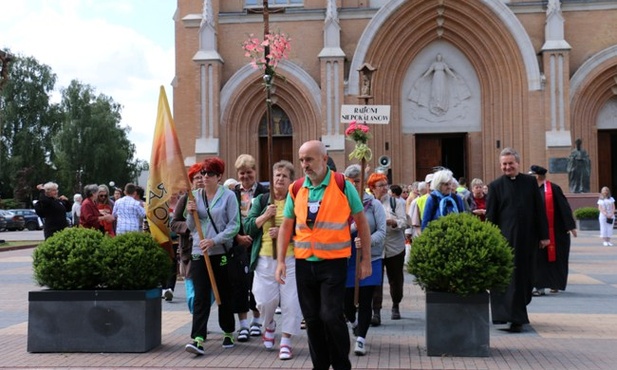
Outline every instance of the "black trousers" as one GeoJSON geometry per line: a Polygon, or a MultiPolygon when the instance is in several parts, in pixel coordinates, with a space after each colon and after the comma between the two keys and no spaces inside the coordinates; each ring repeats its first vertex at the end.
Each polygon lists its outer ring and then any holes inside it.
{"type": "MultiPolygon", "coordinates": [[[[207,325],[210,313],[212,294],[212,287],[203,255],[197,258],[192,260],[190,270],[195,292],[191,335],[192,339],[198,336],[206,339],[208,330],[207,325]]],[[[227,270],[225,265],[221,266],[221,262],[223,255],[211,255],[210,259],[214,277],[216,281],[221,301],[221,304],[218,309],[218,319],[219,325],[224,333],[231,333],[235,331],[235,321],[231,303],[232,301],[231,288],[227,276],[227,270]]]]}
{"type": "MultiPolygon", "coordinates": [[[[387,275],[390,288],[390,293],[393,305],[397,306],[402,301],[403,295],[404,274],[403,269],[404,263],[405,251],[404,251],[394,256],[383,259],[382,276],[384,272],[384,268],[387,275]]],[[[373,298],[373,302],[372,306],[374,311],[378,311],[382,309],[383,295],[383,282],[382,285],[375,288],[373,298]]]]}
{"type": "MultiPolygon", "coordinates": [[[[375,286],[363,286],[359,288],[359,299],[357,312],[358,316],[358,328],[357,332],[359,337],[366,338],[367,333],[371,323],[372,313],[372,302],[375,286]]],[[[348,321],[354,322],[356,318],[356,308],[354,305],[354,288],[346,288],[345,305],[345,315],[348,321]]]]}
{"type": "Polygon", "coordinates": [[[328,370],[331,365],[334,370],[351,370],[351,363],[349,359],[350,343],[349,334],[344,315],[344,309],[345,287],[347,271],[347,258],[340,259],[326,260],[311,262],[301,259],[296,260],[296,280],[300,305],[307,327],[307,333],[311,358],[314,370],[328,370]]]}

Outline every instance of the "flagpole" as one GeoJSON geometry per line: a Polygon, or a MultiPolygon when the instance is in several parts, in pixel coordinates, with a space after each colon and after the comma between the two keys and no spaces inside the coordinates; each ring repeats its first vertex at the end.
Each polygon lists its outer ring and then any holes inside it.
{"type": "MultiPolygon", "coordinates": [[[[204,259],[214,296],[217,305],[220,305],[221,303],[220,297],[214,274],[212,268],[211,262],[207,251],[204,251],[204,259]]],[[[198,232],[199,240],[200,241],[204,239],[203,231],[201,225],[198,213],[196,209],[192,211],[192,215],[194,220],[195,226],[198,232]]],[[[188,195],[188,200],[195,202],[195,199],[192,191],[189,190],[188,195]]]]}
{"type": "MultiPolygon", "coordinates": [[[[194,202],[194,197],[190,188],[190,183],[185,166],[169,105],[163,85],[161,85],[150,165],[150,174],[147,187],[147,204],[146,215],[150,228],[150,232],[159,245],[165,248],[171,244],[169,225],[169,220],[167,212],[169,208],[167,201],[171,195],[176,192],[188,190],[187,198],[194,202]],[[163,213],[167,217],[162,217],[163,213]]],[[[204,258],[216,302],[221,305],[220,297],[208,254],[204,252],[204,258]]],[[[192,214],[197,229],[200,242],[204,238],[198,214],[195,210],[192,214]]]]}

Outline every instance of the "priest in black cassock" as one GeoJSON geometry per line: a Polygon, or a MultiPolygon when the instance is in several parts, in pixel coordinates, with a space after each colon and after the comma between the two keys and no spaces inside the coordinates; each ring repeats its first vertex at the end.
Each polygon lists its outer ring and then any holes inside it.
{"type": "Polygon", "coordinates": [[[521,332],[524,324],[529,323],[526,306],[531,302],[537,253],[540,248],[545,248],[549,243],[548,227],[545,209],[535,177],[519,172],[520,158],[518,152],[511,148],[505,148],[500,154],[500,165],[503,175],[489,184],[486,208],[486,219],[497,225],[513,249],[514,255],[514,272],[510,283],[505,292],[491,291],[491,310],[493,323],[498,324],[510,323],[509,332],[521,332]]]}
{"type": "Polygon", "coordinates": [[[570,247],[570,235],[577,237],[576,225],[571,208],[561,188],[546,179],[547,170],[540,166],[532,165],[529,174],[535,176],[539,187],[540,193],[544,202],[548,223],[550,244],[538,253],[536,269],[536,275],[534,295],[545,295],[545,288],[550,288],[552,293],[556,293],[560,290],[565,290],[567,283],[570,247]]]}

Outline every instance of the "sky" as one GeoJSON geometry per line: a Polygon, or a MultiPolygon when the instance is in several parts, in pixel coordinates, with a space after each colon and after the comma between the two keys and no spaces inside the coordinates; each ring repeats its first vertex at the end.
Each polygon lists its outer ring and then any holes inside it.
{"type": "Polygon", "coordinates": [[[157,109],[160,86],[164,86],[171,107],[173,98],[171,85],[174,75],[174,28],[173,17],[176,7],[176,0],[0,0],[0,49],[9,49],[12,54],[34,57],[41,64],[48,65],[57,76],[55,102],[59,102],[60,90],[67,87],[71,80],[75,79],[94,88],[96,94],[104,94],[122,106],[122,127],[130,126],[129,140],[136,145],[136,158],[149,161],[157,109]]]}

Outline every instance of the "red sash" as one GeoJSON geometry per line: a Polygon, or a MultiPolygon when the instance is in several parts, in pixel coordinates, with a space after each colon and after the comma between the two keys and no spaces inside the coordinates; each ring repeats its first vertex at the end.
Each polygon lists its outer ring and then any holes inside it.
{"type": "Polygon", "coordinates": [[[545,203],[546,211],[548,222],[550,243],[547,247],[548,257],[548,261],[552,262],[556,261],[556,245],[555,240],[554,217],[554,202],[552,188],[551,184],[548,180],[544,182],[545,192],[545,203]]]}

